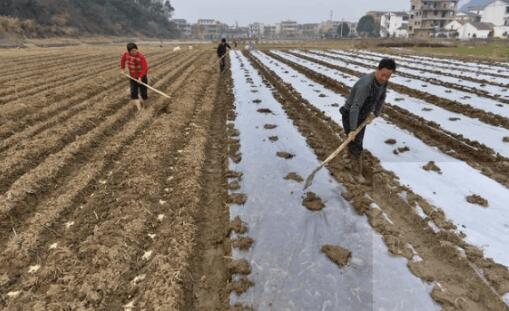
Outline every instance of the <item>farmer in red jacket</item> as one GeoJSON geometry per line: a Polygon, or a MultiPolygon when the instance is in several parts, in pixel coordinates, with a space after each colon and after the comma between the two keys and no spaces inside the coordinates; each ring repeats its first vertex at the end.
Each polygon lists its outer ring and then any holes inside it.
{"type": "MultiPolygon", "coordinates": [[[[127,43],[127,51],[122,56],[120,65],[122,74],[125,71],[126,63],[131,77],[142,82],[146,84],[148,83],[147,72],[148,74],[148,66],[147,61],[144,55],[138,51],[138,46],[134,43],[127,43]]],[[[148,98],[147,94],[147,90],[146,86],[142,85],[131,79],[130,78],[131,99],[135,101],[135,104],[138,110],[141,110],[141,103],[148,98]],[[141,96],[141,102],[139,96],[139,92],[141,96]]]]}

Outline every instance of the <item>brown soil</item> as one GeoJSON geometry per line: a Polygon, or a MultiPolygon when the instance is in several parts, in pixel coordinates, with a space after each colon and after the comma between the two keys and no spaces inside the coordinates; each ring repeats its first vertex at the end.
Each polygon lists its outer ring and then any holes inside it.
{"type": "Polygon", "coordinates": [[[240,178],[244,175],[243,174],[242,172],[229,171],[226,173],[226,177],[229,178],[240,178]]]}
{"type": "Polygon", "coordinates": [[[318,211],[322,210],[325,206],[322,201],[316,194],[312,192],[308,192],[302,203],[306,208],[312,211],[318,211]]]}
{"type": "Polygon", "coordinates": [[[264,127],[266,129],[273,129],[277,128],[277,125],[271,124],[265,124],[264,127]]]}
{"type": "Polygon", "coordinates": [[[247,199],[247,195],[242,193],[234,193],[229,195],[228,194],[228,198],[227,202],[230,204],[234,204],[243,205],[246,203],[247,199]]]}
{"type": "Polygon", "coordinates": [[[287,152],[277,152],[276,154],[277,156],[282,158],[285,159],[291,159],[295,157],[296,156],[292,154],[287,152]]]}
{"type": "Polygon", "coordinates": [[[239,190],[241,187],[239,182],[237,181],[233,181],[228,184],[228,189],[231,190],[239,190]]]}
{"type": "Polygon", "coordinates": [[[253,99],[253,103],[254,103],[258,104],[262,102],[263,101],[259,99],[255,99],[254,101],[253,99]]]}
{"type": "MultiPolygon", "coordinates": [[[[80,73],[73,75],[76,79],[54,76],[63,82],[43,85],[49,90],[37,93],[46,100],[27,105],[20,102],[23,98],[2,103],[8,123],[1,122],[4,132],[0,153],[8,154],[12,169],[2,177],[1,188],[1,232],[0,271],[1,293],[21,289],[20,297],[10,300],[0,299],[0,309],[91,309],[118,310],[132,302],[135,309],[153,309],[163,305],[170,309],[189,309],[194,306],[211,306],[227,309],[229,303],[226,289],[229,278],[225,258],[230,252],[229,242],[225,238],[229,222],[226,186],[226,103],[231,100],[217,71],[207,69],[212,62],[209,52],[197,51],[183,53],[169,57],[161,52],[153,58],[147,53],[151,67],[150,84],[175,97],[172,102],[152,93],[147,107],[138,114],[129,102],[126,82],[109,63],[118,57],[119,51],[111,47],[98,64],[112,70],[104,71],[98,66],[74,66],[100,73],[89,88],[80,73]],[[197,276],[207,280],[202,287],[189,281],[197,276]],[[35,273],[23,273],[36,263],[41,265],[35,273]],[[18,126],[12,121],[19,118],[18,126]]],[[[32,96],[25,92],[17,95],[32,96]]],[[[71,64],[67,75],[73,71],[71,64]]]]}
{"type": "Polygon", "coordinates": [[[254,286],[254,283],[248,279],[244,277],[243,277],[238,281],[234,281],[228,284],[227,289],[230,292],[234,292],[239,295],[240,295],[246,292],[250,287],[254,286]]]}
{"type": "Polygon", "coordinates": [[[509,136],[507,136],[503,138],[503,142],[509,143],[509,136]]]}
{"type": "Polygon", "coordinates": [[[457,121],[461,119],[457,117],[456,117],[452,117],[448,119],[451,121],[457,121]]]}
{"type": "Polygon", "coordinates": [[[270,136],[269,139],[270,141],[275,142],[279,140],[278,136],[270,136]]]}
{"type": "Polygon", "coordinates": [[[472,204],[476,204],[481,206],[484,207],[488,207],[489,204],[487,200],[482,197],[478,195],[471,195],[466,198],[466,201],[472,204]]]}
{"type": "Polygon", "coordinates": [[[292,172],[285,177],[283,178],[286,180],[292,180],[299,183],[303,182],[304,180],[301,176],[296,173],[292,172]]]}
{"type": "Polygon", "coordinates": [[[254,242],[254,241],[252,238],[248,237],[240,237],[240,238],[232,240],[231,243],[232,247],[235,248],[242,250],[247,250],[251,247],[254,242]]]}
{"type": "MultiPolygon", "coordinates": [[[[407,188],[401,185],[395,176],[381,167],[379,161],[366,151],[364,157],[364,173],[367,183],[362,185],[356,182],[350,167],[339,157],[331,161],[328,166],[333,177],[343,184],[351,197],[352,206],[360,213],[365,213],[372,227],[383,236],[389,251],[395,255],[408,257],[407,244],[411,245],[423,260],[417,263],[409,262],[409,267],[412,273],[424,280],[432,280],[440,283],[443,289],[449,293],[452,300],[443,300],[435,295],[431,296],[446,310],[457,308],[453,301],[461,300],[474,305],[474,309],[504,310],[507,308],[499,297],[509,289],[509,273],[508,269],[482,256],[475,256],[468,253],[466,259],[458,252],[457,247],[466,249],[470,246],[463,240],[463,236],[455,232],[456,227],[447,220],[443,211],[433,206],[407,188]],[[420,217],[414,209],[418,203],[430,220],[443,231],[437,233],[433,232],[427,222],[420,217]],[[382,210],[369,208],[374,201],[382,210]],[[403,192],[407,193],[407,201],[397,194],[403,192]],[[392,225],[383,217],[382,211],[391,219],[392,225]],[[482,271],[483,277],[475,269],[482,271]]],[[[336,136],[342,130],[328,117],[309,103],[273,73],[246,53],[252,63],[274,87],[273,94],[318,156],[323,161],[345,138],[336,136]]],[[[395,113],[389,116],[395,123],[416,133],[428,143],[434,144],[448,151],[458,143],[426,125],[411,118],[406,120],[407,113],[395,113]]],[[[296,64],[294,67],[316,81],[343,95],[348,94],[348,88],[319,76],[311,74],[296,64]]],[[[475,154],[468,149],[461,151],[458,146],[458,153],[452,153],[482,167],[486,165],[476,159],[475,154]]],[[[393,108],[386,107],[384,115],[393,108]]],[[[267,53],[273,57],[280,60],[277,56],[267,53]]]]}
{"type": "Polygon", "coordinates": [[[341,268],[347,266],[351,258],[352,254],[350,251],[340,246],[332,245],[324,245],[321,247],[321,251],[333,262],[341,268]]]}
{"type": "Polygon", "coordinates": [[[434,161],[430,161],[424,166],[423,167],[424,170],[429,171],[433,171],[439,173],[437,174],[442,174],[441,171],[441,169],[436,165],[434,161]]]}
{"type": "Polygon", "coordinates": [[[240,259],[242,260],[234,260],[230,261],[228,265],[228,269],[231,274],[238,274],[247,275],[251,273],[251,267],[248,261],[244,259],[240,259]]]}
{"type": "Polygon", "coordinates": [[[385,141],[385,143],[390,145],[394,145],[398,142],[394,139],[389,139],[385,141]]]}
{"type": "Polygon", "coordinates": [[[230,224],[230,231],[233,231],[237,233],[238,234],[243,234],[248,232],[248,229],[246,225],[241,221],[240,217],[237,216],[230,224]]]}

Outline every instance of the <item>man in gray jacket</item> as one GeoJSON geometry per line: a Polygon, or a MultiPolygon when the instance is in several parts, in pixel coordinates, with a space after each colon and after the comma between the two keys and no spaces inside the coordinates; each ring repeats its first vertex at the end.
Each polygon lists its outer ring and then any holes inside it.
{"type": "MultiPolygon", "coordinates": [[[[371,73],[360,78],[351,90],[350,94],[344,106],[340,110],[342,117],[343,128],[349,136],[353,136],[353,131],[373,113],[377,117],[380,115],[385,101],[387,84],[391,76],[396,70],[396,64],[393,59],[383,58],[380,62],[378,67],[375,72],[371,73]]],[[[355,158],[359,158],[363,150],[363,140],[365,132],[365,127],[348,146],[349,153],[355,158]]]]}

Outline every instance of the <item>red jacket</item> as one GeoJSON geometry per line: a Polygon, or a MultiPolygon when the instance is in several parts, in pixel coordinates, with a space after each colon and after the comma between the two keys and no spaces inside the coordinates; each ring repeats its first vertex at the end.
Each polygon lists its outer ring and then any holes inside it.
{"type": "Polygon", "coordinates": [[[120,66],[123,71],[125,69],[126,61],[131,77],[137,79],[143,77],[148,73],[148,65],[145,57],[142,53],[138,52],[136,56],[131,56],[129,52],[125,52],[122,56],[120,66]]]}

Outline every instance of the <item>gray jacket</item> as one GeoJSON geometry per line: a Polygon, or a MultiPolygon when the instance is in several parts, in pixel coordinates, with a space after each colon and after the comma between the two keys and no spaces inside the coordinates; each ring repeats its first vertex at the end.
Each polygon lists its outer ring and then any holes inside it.
{"type": "Polygon", "coordinates": [[[375,73],[373,72],[360,78],[351,90],[350,94],[345,103],[344,108],[349,111],[349,119],[350,129],[353,130],[357,128],[361,111],[364,119],[370,112],[374,112],[375,116],[379,116],[386,97],[386,91],[387,85],[379,85],[375,80],[375,73]]]}

